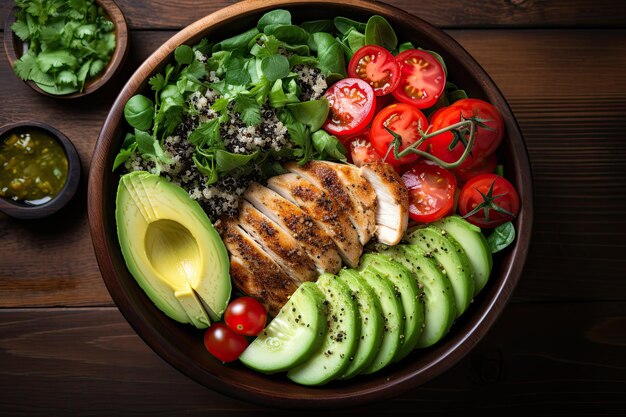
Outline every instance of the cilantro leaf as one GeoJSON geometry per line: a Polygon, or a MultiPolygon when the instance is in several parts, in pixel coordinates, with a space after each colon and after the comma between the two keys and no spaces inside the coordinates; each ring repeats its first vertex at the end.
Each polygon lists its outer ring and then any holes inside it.
{"type": "Polygon", "coordinates": [[[29,39],[30,33],[28,27],[28,26],[25,22],[17,20],[12,24],[11,28],[18,38],[19,38],[23,41],[25,41],[29,39]]]}
{"type": "Polygon", "coordinates": [[[188,140],[190,143],[197,147],[204,147],[208,145],[211,147],[222,145],[220,135],[220,125],[218,119],[213,119],[204,123],[203,123],[189,135],[188,140]]]}
{"type": "Polygon", "coordinates": [[[233,109],[236,113],[239,113],[242,121],[248,126],[255,126],[259,124],[262,119],[261,117],[260,106],[257,102],[252,96],[245,94],[238,94],[235,98],[233,109]]]}

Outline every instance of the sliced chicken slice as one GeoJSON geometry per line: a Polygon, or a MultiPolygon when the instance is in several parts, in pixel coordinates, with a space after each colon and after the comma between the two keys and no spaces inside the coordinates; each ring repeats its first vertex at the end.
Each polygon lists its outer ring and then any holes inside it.
{"type": "Polygon", "coordinates": [[[268,187],[297,205],[317,222],[329,235],[335,244],[340,255],[347,265],[354,267],[358,265],[360,256],[364,247],[360,244],[357,232],[345,212],[345,208],[330,195],[299,175],[290,173],[273,177],[268,180],[268,187]]]}
{"type": "Polygon", "coordinates": [[[327,272],[333,274],[341,270],[341,259],[331,238],[312,218],[296,205],[268,188],[256,183],[251,183],[244,194],[245,199],[266,216],[286,231],[301,245],[303,250],[314,263],[318,273],[327,272]]]}
{"type": "Polygon", "coordinates": [[[282,229],[275,223],[246,201],[242,201],[240,208],[240,212],[238,220],[240,226],[252,237],[256,240],[259,244],[287,274],[299,282],[312,281],[317,278],[317,274],[315,265],[302,249],[301,245],[287,232],[282,229]]]}
{"type": "MultiPolygon", "coordinates": [[[[375,206],[365,207],[359,200],[359,193],[353,190],[362,185],[360,184],[350,183],[340,172],[338,168],[339,164],[323,161],[311,161],[306,164],[301,166],[294,162],[285,164],[285,168],[289,171],[299,175],[310,181],[338,201],[354,226],[358,234],[360,243],[364,245],[370,240],[375,230],[375,206]]],[[[370,189],[375,201],[375,194],[373,190],[366,180],[357,176],[360,183],[368,184],[365,186],[370,189]]]]}
{"type": "Polygon", "coordinates": [[[270,314],[276,315],[291,295],[297,289],[297,285],[247,233],[237,225],[235,220],[216,222],[216,227],[222,238],[230,255],[230,274],[234,284],[240,291],[262,302],[270,314]]]}
{"type": "Polygon", "coordinates": [[[409,200],[408,191],[400,177],[390,164],[378,162],[363,165],[360,170],[360,175],[370,183],[376,192],[377,200],[376,220],[377,226],[376,237],[382,243],[389,245],[395,245],[399,243],[403,236],[408,226],[408,212],[409,200]]]}

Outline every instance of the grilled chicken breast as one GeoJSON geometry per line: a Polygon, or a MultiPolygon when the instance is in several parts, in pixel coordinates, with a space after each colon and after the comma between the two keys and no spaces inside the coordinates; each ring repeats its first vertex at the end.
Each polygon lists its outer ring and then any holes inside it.
{"type": "Polygon", "coordinates": [[[395,245],[399,243],[403,236],[408,226],[408,212],[409,200],[408,191],[401,179],[391,165],[379,162],[364,164],[360,170],[360,175],[368,181],[375,190],[377,197],[376,222],[377,225],[376,234],[377,239],[382,243],[389,245],[395,245]]]}
{"type": "Polygon", "coordinates": [[[357,232],[345,212],[345,208],[329,194],[323,191],[304,178],[294,173],[288,173],[273,177],[268,180],[268,187],[298,206],[311,217],[329,234],[336,246],[340,255],[347,265],[354,267],[358,265],[360,256],[364,247],[360,244],[357,232]]]}
{"type": "Polygon", "coordinates": [[[340,204],[358,233],[360,244],[364,245],[370,240],[374,233],[376,227],[375,218],[375,193],[366,180],[357,175],[358,183],[353,183],[337,168],[345,165],[323,161],[311,161],[302,166],[293,162],[285,165],[286,169],[307,179],[334,198],[340,204]],[[369,189],[373,197],[373,204],[369,205],[359,202],[365,189],[369,189]]]}
{"type": "Polygon", "coordinates": [[[328,272],[333,274],[341,270],[341,259],[331,238],[311,217],[298,207],[275,192],[257,183],[251,183],[243,197],[257,209],[294,238],[313,262],[318,273],[328,272]]]}
{"type": "Polygon", "coordinates": [[[238,225],[236,220],[221,220],[215,225],[223,240],[230,255],[230,274],[234,284],[240,291],[257,299],[262,302],[270,314],[276,315],[291,295],[297,288],[297,283],[289,277],[271,257],[238,225]]]}
{"type": "Polygon", "coordinates": [[[299,282],[312,281],[316,279],[317,275],[315,265],[303,250],[301,245],[287,232],[285,231],[246,201],[242,201],[240,208],[240,212],[238,220],[239,225],[262,247],[287,274],[299,282]]]}

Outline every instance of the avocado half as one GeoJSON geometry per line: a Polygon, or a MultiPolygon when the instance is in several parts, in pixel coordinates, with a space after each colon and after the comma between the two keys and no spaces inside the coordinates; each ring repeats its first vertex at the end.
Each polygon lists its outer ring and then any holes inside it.
{"type": "Polygon", "coordinates": [[[220,319],[228,303],[231,293],[231,282],[229,272],[229,260],[225,246],[206,214],[197,202],[190,198],[185,190],[161,177],[147,172],[137,171],[122,176],[119,183],[116,201],[116,218],[118,238],[124,259],[130,272],[154,304],[169,317],[182,323],[190,323],[198,328],[207,328],[212,322],[220,319]]]}

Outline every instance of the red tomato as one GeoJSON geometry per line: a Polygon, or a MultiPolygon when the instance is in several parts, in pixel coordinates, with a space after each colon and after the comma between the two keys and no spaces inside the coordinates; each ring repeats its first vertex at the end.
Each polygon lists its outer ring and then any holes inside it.
{"type": "Polygon", "coordinates": [[[418,222],[425,223],[429,223],[437,220],[449,213],[454,205],[454,197],[457,183],[456,178],[451,172],[428,160],[422,160],[413,165],[407,172],[403,174],[402,179],[409,192],[409,214],[410,218],[418,222]]]}
{"type": "Polygon", "coordinates": [[[400,71],[399,64],[391,53],[386,49],[382,47],[374,45],[366,45],[357,50],[351,59],[348,66],[348,75],[353,78],[359,78],[369,83],[372,87],[376,96],[382,96],[391,93],[397,86],[400,80],[400,71]]]}
{"type": "Polygon", "coordinates": [[[458,168],[453,171],[457,176],[462,183],[466,183],[468,181],[472,178],[478,175],[488,173],[492,173],[496,169],[497,165],[497,158],[495,153],[494,153],[484,158],[481,158],[475,161],[473,165],[467,168],[458,168]]]}
{"type": "Polygon", "coordinates": [[[459,199],[459,213],[474,225],[485,228],[492,228],[511,220],[518,214],[520,204],[518,195],[512,184],[502,177],[495,174],[482,174],[471,179],[464,185],[461,191],[459,199]]]}
{"type": "Polygon", "coordinates": [[[435,104],[443,92],[445,87],[446,81],[445,71],[439,61],[431,54],[423,50],[412,49],[403,52],[397,55],[396,59],[400,66],[400,80],[397,88],[392,93],[399,101],[411,104],[421,109],[427,108],[435,104]]]}
{"type": "MultiPolygon", "coordinates": [[[[454,124],[460,122],[462,118],[467,119],[474,117],[481,119],[488,128],[476,125],[475,140],[471,153],[461,167],[468,168],[475,164],[478,159],[484,158],[493,153],[501,143],[504,130],[504,120],[496,108],[487,102],[477,99],[462,99],[434,113],[431,119],[432,131],[436,131],[454,124]]],[[[465,150],[464,144],[459,141],[450,149],[454,137],[451,132],[446,132],[429,139],[429,152],[446,162],[453,162],[459,159],[465,150]]]]}
{"type": "Polygon", "coordinates": [[[329,100],[330,109],[328,118],[323,126],[325,130],[334,135],[350,135],[364,129],[373,118],[376,105],[376,99],[372,87],[366,82],[357,78],[345,78],[332,85],[326,92],[325,97],[329,100]]]}
{"type": "Polygon", "coordinates": [[[255,336],[264,329],[267,317],[267,313],[263,305],[253,297],[240,297],[232,301],[228,306],[224,314],[224,320],[227,325],[238,333],[249,336],[255,336]]]}
{"type": "Polygon", "coordinates": [[[359,167],[366,163],[381,161],[382,157],[375,151],[371,144],[367,135],[362,135],[354,138],[350,143],[350,148],[349,146],[352,161],[355,165],[359,167]]]}
{"type": "MultiPolygon", "coordinates": [[[[420,139],[422,139],[418,129],[426,130],[428,126],[427,120],[421,111],[413,106],[403,103],[396,103],[388,106],[378,113],[374,119],[370,131],[370,140],[374,148],[379,155],[385,156],[394,138],[385,128],[386,127],[400,135],[403,140],[399,150],[403,150],[420,139]]],[[[385,161],[395,166],[410,163],[418,159],[419,155],[412,153],[404,156],[399,160],[396,159],[392,150],[387,156],[385,161]]],[[[426,149],[424,144],[420,149],[426,149]]]]}
{"type": "Polygon", "coordinates": [[[241,355],[248,345],[247,339],[241,334],[237,333],[225,324],[223,323],[213,323],[206,331],[204,335],[204,344],[207,350],[215,357],[223,362],[230,362],[236,360],[241,355]]]}

